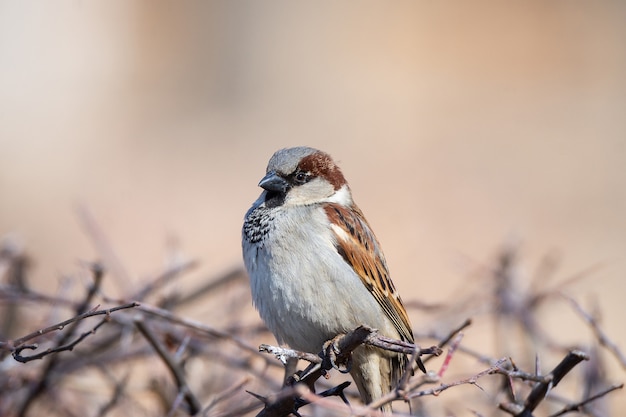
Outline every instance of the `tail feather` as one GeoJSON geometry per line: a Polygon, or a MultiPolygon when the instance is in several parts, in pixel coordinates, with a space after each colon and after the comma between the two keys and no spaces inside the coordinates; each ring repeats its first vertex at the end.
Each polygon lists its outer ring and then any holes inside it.
{"type": "MultiPolygon", "coordinates": [[[[403,368],[402,363],[406,363],[406,356],[394,354],[376,348],[365,346],[361,346],[353,352],[352,361],[351,374],[359,391],[362,401],[367,404],[379,399],[396,387],[402,374],[403,368]]],[[[391,403],[387,403],[379,409],[387,413],[391,413],[392,409],[391,403]]]]}

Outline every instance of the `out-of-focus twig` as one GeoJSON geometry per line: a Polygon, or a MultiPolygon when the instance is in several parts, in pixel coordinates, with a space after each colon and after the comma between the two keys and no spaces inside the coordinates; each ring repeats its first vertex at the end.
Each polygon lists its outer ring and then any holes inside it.
{"type": "Polygon", "coordinates": [[[258,354],[258,349],[239,338],[227,332],[215,328],[198,321],[191,319],[180,317],[167,310],[144,303],[143,303],[137,308],[144,312],[164,319],[170,322],[182,325],[201,334],[221,339],[229,340],[236,344],[239,347],[246,351],[258,354]]]}
{"type": "Polygon", "coordinates": [[[246,376],[221,392],[217,393],[211,400],[203,409],[203,415],[205,415],[218,404],[228,398],[232,396],[241,390],[243,386],[249,383],[251,378],[246,376]]]}
{"type": "Polygon", "coordinates": [[[615,384],[596,394],[587,398],[582,401],[567,406],[558,412],[551,415],[548,417],[558,417],[565,414],[575,411],[580,411],[584,409],[585,405],[597,400],[616,390],[621,389],[625,386],[622,382],[621,384],[615,384]]]}
{"type": "Polygon", "coordinates": [[[576,300],[563,294],[563,296],[584,321],[589,325],[599,343],[614,355],[624,369],[626,369],[626,357],[616,344],[611,340],[601,328],[600,325],[595,317],[584,310],[576,300]]]}
{"type": "Polygon", "coordinates": [[[172,357],[157,339],[155,336],[141,318],[135,320],[135,324],[141,333],[152,346],[171,372],[176,382],[179,392],[185,399],[189,407],[189,411],[192,416],[196,414],[201,410],[201,405],[187,384],[185,375],[180,366],[172,357]]]}
{"type": "Polygon", "coordinates": [[[130,299],[143,301],[147,296],[167,283],[171,283],[175,278],[179,277],[184,273],[190,271],[198,266],[199,262],[195,260],[191,260],[172,265],[160,273],[132,295],[130,299]]]}
{"type": "Polygon", "coordinates": [[[219,276],[218,278],[204,279],[200,282],[205,282],[207,283],[191,291],[186,295],[181,297],[176,300],[176,305],[187,305],[195,302],[208,294],[214,293],[224,287],[224,286],[238,281],[247,279],[244,271],[242,267],[237,267],[219,276]]]}

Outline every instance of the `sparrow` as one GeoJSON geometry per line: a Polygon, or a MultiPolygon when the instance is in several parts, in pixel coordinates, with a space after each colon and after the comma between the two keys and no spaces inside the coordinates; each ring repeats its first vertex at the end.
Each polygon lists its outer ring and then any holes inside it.
{"type": "MultiPolygon", "coordinates": [[[[376,329],[384,336],[413,343],[414,339],[408,315],[390,277],[381,247],[364,215],[353,200],[350,188],[341,170],[327,153],[308,147],[294,147],[279,150],[270,158],[265,175],[258,184],[264,190],[246,213],[242,233],[243,259],[249,275],[253,302],[260,315],[279,343],[301,351],[318,353],[326,341],[364,324],[376,329]]],[[[351,375],[365,404],[372,402],[395,388],[407,362],[407,356],[368,346],[360,346],[352,352],[351,375]]],[[[388,403],[382,411],[392,411],[388,403]]]]}

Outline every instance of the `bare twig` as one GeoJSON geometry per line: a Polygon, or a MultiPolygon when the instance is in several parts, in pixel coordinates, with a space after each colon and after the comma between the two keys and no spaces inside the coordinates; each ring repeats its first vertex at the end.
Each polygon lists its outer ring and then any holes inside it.
{"type": "MultiPolygon", "coordinates": [[[[467,318],[463,323],[456,328],[452,330],[449,334],[440,341],[437,346],[442,348],[450,342],[457,334],[461,332],[472,324],[472,318],[467,318]]],[[[424,359],[425,363],[437,355],[431,355],[424,359]]]]}
{"type": "Polygon", "coordinates": [[[106,235],[98,223],[90,209],[84,205],[79,205],[76,211],[79,219],[87,235],[91,240],[97,252],[99,253],[103,263],[110,272],[116,283],[121,290],[127,290],[132,282],[131,277],[117,255],[106,235]]]}
{"type": "Polygon", "coordinates": [[[590,327],[599,343],[613,354],[620,363],[623,368],[626,369],[626,356],[619,348],[604,332],[600,327],[597,319],[593,315],[586,312],[577,301],[570,297],[563,295],[563,296],[580,316],[590,327]]]}
{"type": "Polygon", "coordinates": [[[294,350],[292,349],[275,346],[264,344],[259,345],[259,351],[264,353],[268,353],[275,356],[283,365],[286,365],[287,359],[292,358],[305,360],[311,363],[316,364],[321,364],[323,359],[320,355],[316,355],[311,353],[294,350]]]}
{"type": "MultiPolygon", "coordinates": [[[[303,385],[298,385],[293,388],[295,388],[295,393],[307,403],[314,403],[325,408],[325,409],[338,411],[348,413],[352,416],[386,417],[390,415],[369,406],[352,405],[330,400],[326,397],[314,394],[310,389],[303,385]]],[[[394,416],[409,416],[405,414],[394,413],[394,416]]]]}
{"type": "Polygon", "coordinates": [[[78,306],[75,302],[67,298],[47,295],[35,292],[31,289],[22,290],[14,286],[0,285],[0,300],[16,303],[21,303],[26,301],[31,302],[38,302],[62,306],[74,309],[78,306]]]}
{"type": "Polygon", "coordinates": [[[578,351],[571,351],[546,377],[544,381],[538,382],[527,397],[522,410],[518,412],[518,408],[514,407],[510,404],[500,404],[500,408],[518,417],[531,417],[534,410],[546,396],[549,390],[557,386],[561,379],[575,367],[579,363],[583,360],[587,360],[588,356],[584,352],[578,351]]]}
{"type": "Polygon", "coordinates": [[[187,272],[198,266],[198,261],[194,260],[184,262],[175,264],[174,264],[159,274],[147,284],[145,285],[131,296],[131,299],[136,300],[144,300],[147,296],[167,283],[171,283],[176,278],[181,276],[185,272],[187,272]]]}
{"type": "Polygon", "coordinates": [[[144,303],[143,303],[137,308],[143,312],[165,319],[170,322],[182,325],[201,334],[210,336],[215,338],[227,340],[231,341],[244,350],[258,355],[258,349],[249,344],[237,337],[227,332],[220,330],[198,321],[191,319],[180,317],[167,310],[144,303]]]}
{"type": "Polygon", "coordinates": [[[227,388],[221,392],[217,393],[211,400],[203,409],[203,415],[205,415],[214,407],[221,402],[237,393],[242,387],[250,382],[250,377],[246,376],[231,386],[227,388]]]}
{"type": "Polygon", "coordinates": [[[4,349],[14,351],[26,342],[32,339],[51,332],[63,330],[67,325],[78,322],[86,318],[99,315],[109,315],[114,312],[119,310],[131,308],[139,306],[139,304],[135,302],[131,302],[126,304],[108,309],[98,310],[93,310],[73,317],[67,320],[36,331],[17,339],[4,342],[0,342],[0,349],[4,349]]]}
{"type": "Polygon", "coordinates": [[[493,374],[498,372],[503,365],[508,362],[508,358],[502,358],[489,368],[482,371],[468,378],[449,383],[443,383],[432,389],[409,393],[406,398],[416,398],[426,396],[436,396],[448,389],[460,385],[464,385],[468,384],[477,386],[477,380],[485,376],[493,374]]]}
{"type": "Polygon", "coordinates": [[[227,285],[237,281],[247,279],[244,271],[242,267],[237,267],[218,277],[219,278],[204,279],[200,281],[207,283],[192,291],[191,291],[185,296],[183,296],[176,300],[177,305],[183,304],[186,305],[193,303],[205,295],[215,292],[227,285]]]}
{"type": "Polygon", "coordinates": [[[90,330],[83,333],[75,340],[66,344],[51,348],[33,355],[26,356],[22,356],[21,352],[26,349],[33,350],[38,348],[38,344],[30,345],[22,345],[14,350],[12,354],[15,360],[22,363],[26,363],[34,360],[38,360],[50,354],[73,350],[73,348],[89,336],[96,333],[97,329],[101,327],[104,324],[108,322],[107,318],[103,319],[103,320],[90,330]]]}
{"type": "Polygon", "coordinates": [[[584,406],[616,390],[621,389],[625,386],[622,382],[621,384],[616,384],[604,390],[577,403],[569,405],[564,408],[558,412],[549,416],[550,417],[558,417],[567,413],[575,411],[582,411],[584,408],[584,406]]]}
{"type": "MultiPolygon", "coordinates": [[[[404,341],[389,338],[379,335],[376,330],[365,326],[361,326],[348,333],[340,335],[325,343],[324,348],[318,355],[284,348],[265,345],[261,345],[260,350],[273,354],[284,364],[287,358],[303,359],[312,362],[310,366],[299,374],[292,382],[305,382],[308,386],[312,387],[315,380],[333,368],[337,369],[349,363],[351,352],[359,346],[364,344],[395,352],[413,355],[415,362],[421,354],[433,354],[437,355],[442,352],[438,346],[422,349],[415,345],[404,341]]],[[[290,396],[281,396],[276,400],[265,400],[266,406],[263,412],[259,416],[275,416],[286,415],[279,413],[290,412],[303,404],[299,404],[290,396]]],[[[376,406],[379,407],[400,397],[399,390],[394,390],[389,398],[385,397],[385,402],[376,406]]]]}
{"type": "Polygon", "coordinates": [[[345,362],[352,351],[362,344],[364,344],[395,352],[407,354],[412,354],[417,351],[419,355],[427,354],[436,355],[441,354],[441,350],[438,346],[433,346],[429,348],[420,348],[413,344],[403,341],[382,336],[374,329],[365,326],[361,326],[344,335],[339,335],[335,338],[331,340],[332,344],[316,355],[311,353],[303,352],[291,349],[262,344],[259,348],[260,351],[275,355],[284,364],[287,358],[293,358],[302,359],[314,364],[324,363],[328,359],[330,366],[325,370],[329,370],[333,368],[332,364],[341,364],[345,362]]]}
{"type": "Polygon", "coordinates": [[[103,417],[116,406],[122,397],[127,386],[129,379],[130,374],[127,373],[120,382],[116,382],[114,385],[114,389],[110,399],[104,404],[100,408],[98,413],[98,417],[103,417]]]}
{"type": "Polygon", "coordinates": [[[200,411],[201,405],[186,383],[186,378],[184,373],[180,366],[171,356],[158,340],[141,318],[135,320],[135,323],[138,329],[153,347],[159,356],[164,362],[174,378],[178,388],[178,392],[183,395],[189,407],[190,414],[195,415],[200,411]]]}
{"type": "Polygon", "coordinates": [[[453,356],[461,342],[464,335],[461,331],[457,335],[451,345],[445,358],[443,363],[440,368],[438,375],[441,378],[448,368],[453,356]]]}

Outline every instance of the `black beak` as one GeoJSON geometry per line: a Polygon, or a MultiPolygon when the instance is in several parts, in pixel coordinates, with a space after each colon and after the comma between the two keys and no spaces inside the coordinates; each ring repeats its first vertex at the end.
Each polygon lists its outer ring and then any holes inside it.
{"type": "Polygon", "coordinates": [[[258,185],[265,190],[270,191],[284,193],[288,190],[289,186],[288,182],[273,171],[269,171],[266,175],[259,183],[258,185]]]}

